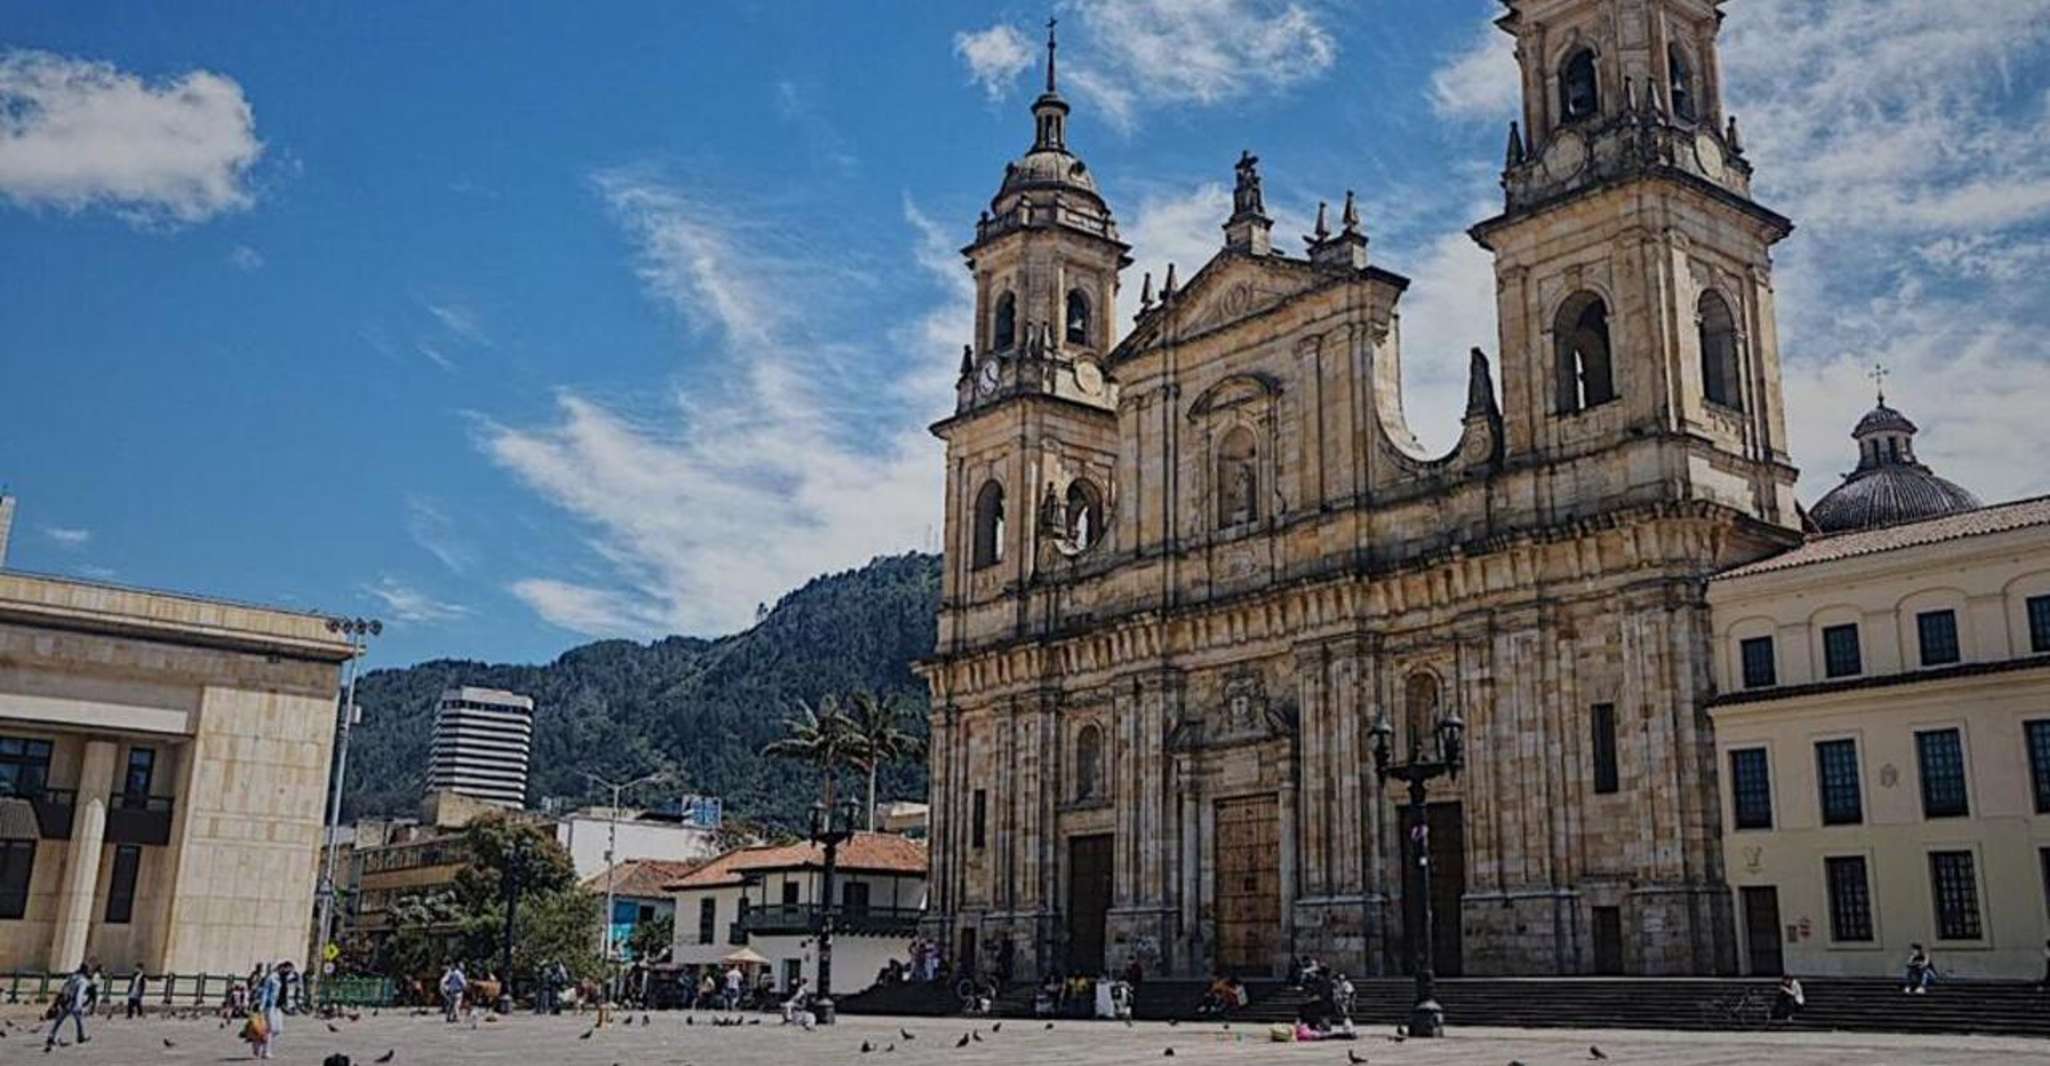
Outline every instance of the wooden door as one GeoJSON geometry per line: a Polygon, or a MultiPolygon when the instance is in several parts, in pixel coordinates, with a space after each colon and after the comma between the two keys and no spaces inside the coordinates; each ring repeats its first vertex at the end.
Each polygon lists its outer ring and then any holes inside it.
{"type": "Polygon", "coordinates": [[[1601,975],[1619,975],[1624,973],[1623,942],[1621,908],[1613,906],[1597,906],[1592,908],[1592,943],[1594,959],[1594,973],[1601,975]]]}
{"type": "Polygon", "coordinates": [[[1243,976],[1272,976],[1282,964],[1280,856],[1277,797],[1268,795],[1222,800],[1215,807],[1215,889],[1217,960],[1220,969],[1243,976]]]}
{"type": "MultiPolygon", "coordinates": [[[[1457,801],[1427,804],[1428,848],[1430,875],[1432,967],[1437,976],[1454,977],[1463,975],[1463,899],[1466,875],[1464,841],[1463,805],[1457,801]]],[[[1404,940],[1401,964],[1405,972],[1413,969],[1414,956],[1407,937],[1424,923],[1418,887],[1421,874],[1414,860],[1414,839],[1405,831],[1402,843],[1404,940]]]]}
{"type": "Polygon", "coordinates": [[[1114,835],[1104,834],[1070,838],[1069,846],[1069,973],[1095,975],[1105,973],[1105,947],[1107,916],[1111,902],[1113,879],[1114,835]]]}
{"type": "Polygon", "coordinates": [[[1748,886],[1740,889],[1751,976],[1780,976],[1783,970],[1780,922],[1776,886],[1748,886]]]}

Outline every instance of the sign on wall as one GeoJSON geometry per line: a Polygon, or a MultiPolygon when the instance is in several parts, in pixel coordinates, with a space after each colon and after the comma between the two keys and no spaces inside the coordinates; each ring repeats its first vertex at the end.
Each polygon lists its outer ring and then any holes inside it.
{"type": "Polygon", "coordinates": [[[686,824],[705,829],[719,829],[723,818],[723,802],[720,797],[710,796],[687,795],[682,797],[680,805],[680,813],[686,824]]]}

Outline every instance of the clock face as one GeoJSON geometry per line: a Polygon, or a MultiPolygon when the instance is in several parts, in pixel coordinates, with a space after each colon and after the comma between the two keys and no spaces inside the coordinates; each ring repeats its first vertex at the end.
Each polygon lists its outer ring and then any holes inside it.
{"type": "Polygon", "coordinates": [[[1556,134],[1544,151],[1542,161],[1546,174],[1554,180],[1564,180],[1578,173],[1586,161],[1587,153],[1586,144],[1577,133],[1567,130],[1556,134]]]}
{"type": "Polygon", "coordinates": [[[1074,368],[1074,374],[1077,387],[1086,395],[1095,396],[1101,393],[1104,383],[1103,371],[1095,363],[1084,360],[1077,362],[1074,368]]]}
{"type": "Polygon", "coordinates": [[[999,368],[994,359],[983,363],[978,373],[977,380],[977,391],[980,396],[987,397],[995,392],[999,383],[999,368]]]}
{"type": "Polygon", "coordinates": [[[1725,172],[1725,156],[1720,144],[1715,137],[1704,131],[1696,135],[1695,149],[1701,173],[1713,180],[1720,180],[1725,172]]]}

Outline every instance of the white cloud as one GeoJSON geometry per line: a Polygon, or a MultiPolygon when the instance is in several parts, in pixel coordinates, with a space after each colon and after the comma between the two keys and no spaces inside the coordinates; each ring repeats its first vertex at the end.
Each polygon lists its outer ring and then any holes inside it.
{"type": "Polygon", "coordinates": [[[724,631],[748,625],[754,607],[821,572],[919,546],[937,517],[944,474],[941,448],[922,427],[949,394],[922,379],[952,384],[952,345],[968,331],[948,318],[965,315],[958,265],[940,252],[945,236],[908,203],[906,218],[920,233],[919,260],[945,277],[945,301],[929,314],[895,326],[864,321],[862,308],[790,298],[794,291],[829,291],[833,276],[796,248],[784,256],[775,233],[733,230],[731,204],[703,205],[682,189],[637,173],[610,173],[597,178],[596,188],[637,245],[636,271],[651,297],[675,310],[707,344],[717,368],[652,412],[628,412],[567,390],[558,396],[558,421],[542,429],[483,423],[480,442],[490,456],[535,491],[586,524],[589,545],[611,570],[603,581],[568,581],[542,574],[516,580],[509,588],[552,623],[595,636],[724,631]],[[896,367],[915,387],[846,389],[851,364],[875,365],[874,348],[913,353],[896,367]],[[881,400],[849,417],[850,394],[860,391],[881,400]]]}
{"type": "Polygon", "coordinates": [[[954,51],[968,68],[970,81],[981,86],[990,100],[997,101],[1006,96],[1020,74],[1033,64],[1036,52],[1024,35],[1008,24],[999,23],[977,33],[961,32],[954,36],[954,51]]]}
{"type": "Polygon", "coordinates": [[[1463,232],[1448,232],[1424,246],[1412,270],[1408,262],[1393,263],[1392,268],[1410,275],[1414,283],[1399,305],[1401,319],[1402,398],[1406,423],[1421,447],[1433,455],[1452,448],[1460,437],[1466,400],[1471,349],[1478,347],[1486,353],[1499,383],[1501,366],[1493,259],[1463,232]]]}
{"type": "MultiPolygon", "coordinates": [[[[1079,31],[1063,35],[1060,53],[1060,86],[1087,101],[1096,114],[1120,129],[1131,129],[1143,107],[1215,105],[1265,93],[1281,92],[1325,74],[1335,63],[1339,45],[1312,5],[1294,0],[1071,0],[1063,6],[1078,16],[1079,31]]],[[[956,49],[970,65],[972,78],[998,98],[1021,71],[1036,60],[1036,46],[1005,25],[978,33],[957,35],[956,49]],[[973,42],[988,67],[969,55],[968,42],[973,42]],[[982,70],[989,69],[995,80],[984,80],[982,70]]]]}
{"type": "Polygon", "coordinates": [[[229,263],[244,271],[251,272],[261,269],[265,264],[265,258],[257,249],[245,244],[236,244],[229,254],[229,263]]]}
{"type": "Polygon", "coordinates": [[[360,585],[361,592],[383,603],[385,611],[395,620],[400,622],[428,624],[458,620],[471,614],[471,609],[461,604],[440,601],[386,574],[377,583],[360,585]]]}
{"type": "Polygon", "coordinates": [[[449,333],[469,343],[488,347],[492,343],[483,328],[481,317],[474,309],[459,304],[447,302],[441,303],[428,301],[423,303],[424,309],[449,333]]]}
{"type": "Polygon", "coordinates": [[[198,69],[153,85],[112,65],[38,51],[0,52],[0,194],[18,205],[74,211],[106,206],[134,223],[154,225],[194,223],[254,204],[249,174],[264,148],[255,135],[253,111],[239,84],[226,76],[198,69]]]}
{"type": "Polygon", "coordinates": [[[82,577],[96,581],[110,581],[119,575],[114,569],[102,566],[89,564],[82,564],[74,568],[75,572],[82,577]]]}
{"type": "Polygon", "coordinates": [[[421,355],[445,371],[453,372],[457,369],[454,361],[445,354],[438,345],[423,339],[415,342],[415,350],[421,355]]]}
{"type": "Polygon", "coordinates": [[[1521,85],[1513,38],[1484,17],[1475,28],[1475,33],[1467,47],[1447,58],[1432,75],[1429,97],[1434,113],[1445,119],[1513,119],[1520,115],[1521,85]]]}
{"type": "Polygon", "coordinates": [[[45,526],[42,530],[46,536],[61,547],[68,549],[79,549],[87,545],[94,538],[91,529],[45,526]]]}
{"type": "Polygon", "coordinates": [[[406,528],[412,540],[442,563],[450,571],[459,575],[465,573],[476,561],[475,549],[458,534],[455,522],[437,501],[428,497],[416,495],[406,498],[406,528]]]}

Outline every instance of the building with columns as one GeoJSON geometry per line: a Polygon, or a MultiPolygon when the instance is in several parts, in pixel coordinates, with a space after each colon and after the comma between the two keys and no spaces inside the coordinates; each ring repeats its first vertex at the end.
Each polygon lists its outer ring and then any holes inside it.
{"type": "Polygon", "coordinates": [[[63,971],[94,957],[116,974],[140,964],[151,973],[242,973],[257,963],[290,958],[304,965],[336,718],[339,672],[352,650],[320,617],[201,598],[0,570],[0,971],[63,971]]]}
{"type": "Polygon", "coordinates": [[[1785,431],[1770,252],[1792,223],[1751,199],[1751,166],[1723,102],[1717,59],[1721,0],[1504,0],[1525,99],[1507,140],[1502,211],[1470,231],[1495,256],[1500,330],[1495,354],[1403,350],[1400,303],[1409,281],[1371,258],[1370,227],[1348,193],[1296,254],[1274,241],[1256,157],[1239,157],[1232,210],[1212,258],[1143,279],[1137,323],[1121,332],[1108,320],[1128,257],[1103,189],[1070,140],[1051,42],[1029,150],[1010,164],[965,253],[976,287],[975,334],[962,359],[955,414],[933,427],[947,447],[944,585],[936,653],[920,666],[932,689],[932,905],[926,928],[957,957],[986,962],[1006,943],[1021,973],[1115,970],[1136,957],[1152,975],[1273,974],[1304,953],[1356,974],[1404,970],[1420,917],[1411,841],[1427,842],[1436,919],[1430,945],[1439,974],[1724,973],[1737,965],[1708,702],[1714,691],[1707,584],[1713,573],[1795,547],[1803,537],[1785,431]],[[1413,833],[1368,760],[1369,728],[1387,717],[1400,749],[1427,754],[1434,722],[1454,712],[1466,722],[1467,772],[1432,786],[1427,833],[1413,833]],[[1419,448],[1400,403],[1403,360],[1462,360],[1471,382],[1458,444],[1440,455],[1419,448]]]}

